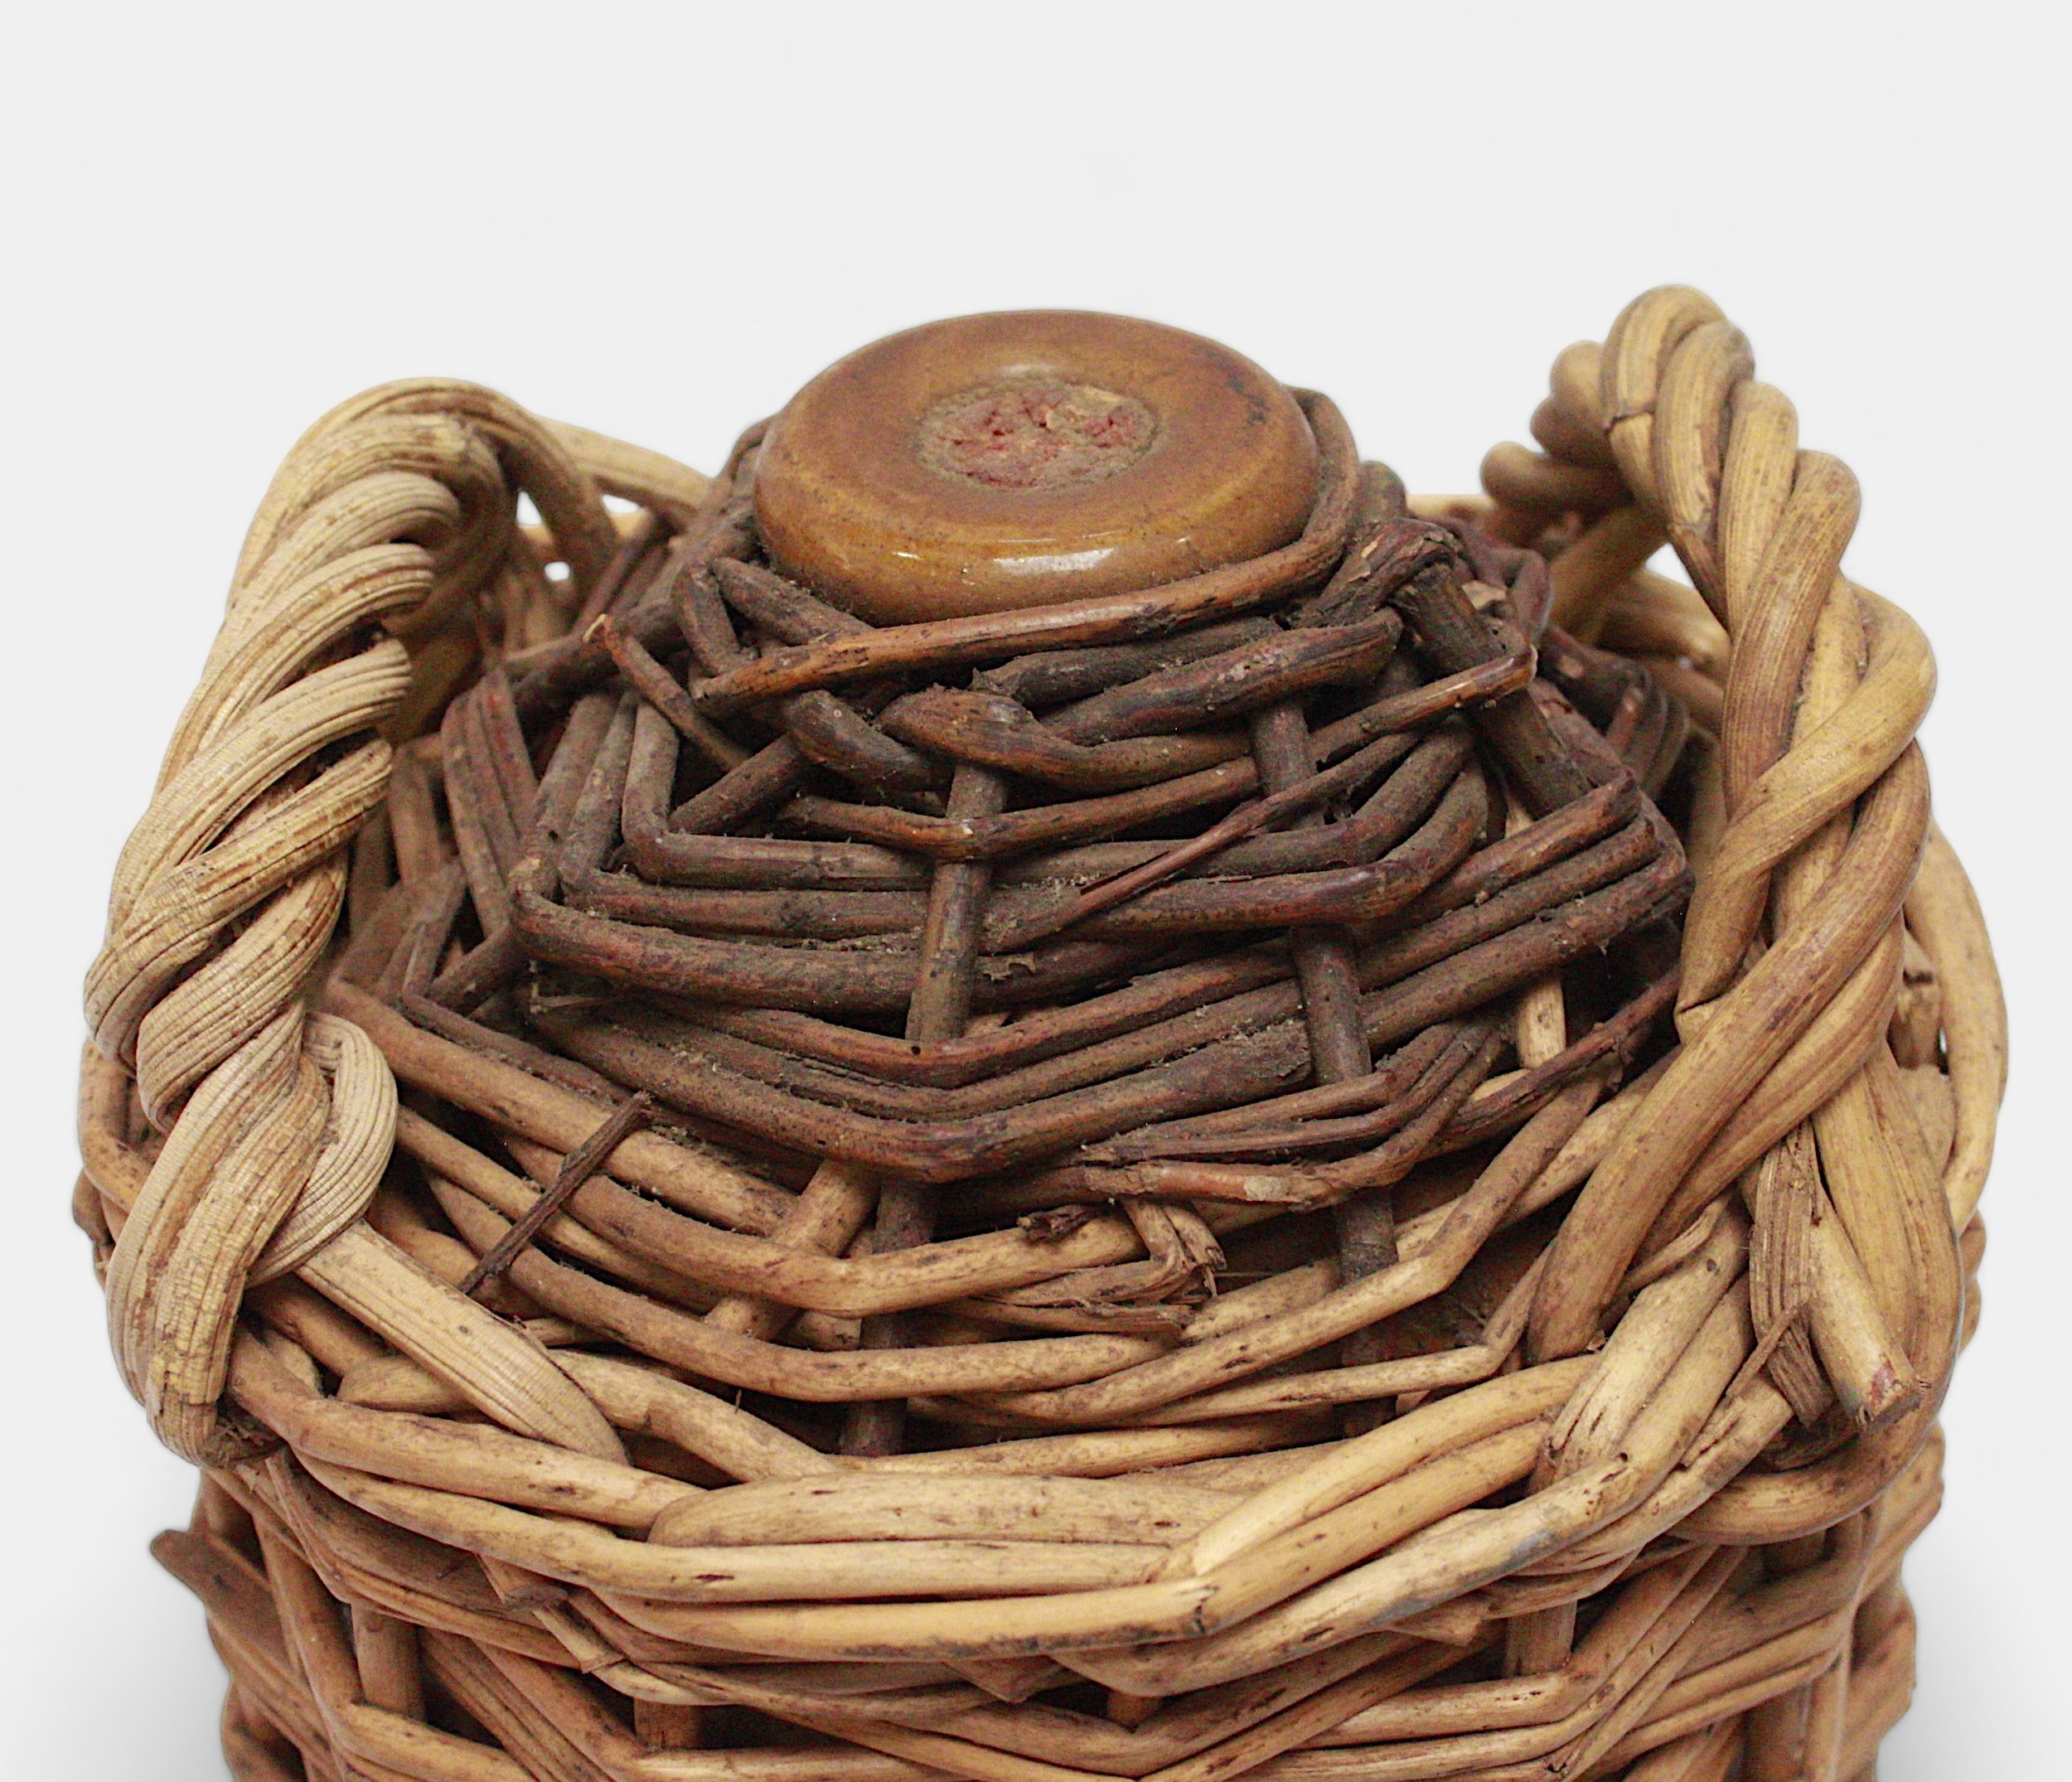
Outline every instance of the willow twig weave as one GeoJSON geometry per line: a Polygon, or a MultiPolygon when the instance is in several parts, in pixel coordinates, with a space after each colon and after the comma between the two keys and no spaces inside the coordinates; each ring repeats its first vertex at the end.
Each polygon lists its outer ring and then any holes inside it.
{"type": "Polygon", "coordinates": [[[1939,1494],[1938,1409],[1971,1324],[2006,1023],[1978,903],[1931,816],[1916,732],[1934,679],[1920,630],[1842,569],[1857,494],[1709,299],[1664,288],[1559,358],[1529,447],[1498,446],[1479,497],[1411,499],[1322,395],[1299,393],[1319,461],[1309,524],[1281,550],[1137,594],[875,627],[772,569],[756,535],[754,428],[713,479],[458,383],[393,384],[326,415],[290,453],[253,524],[216,644],[114,879],[106,945],[89,976],[76,1211],[102,1261],[115,1356],[162,1441],[204,1470],[195,1523],[156,1551],[201,1596],[231,1678],[223,1744],[238,1777],[657,1782],[1615,1777],[1670,1782],[1865,1777],[1911,1685],[1912,1623],[1897,1568],[1939,1494]],[[1666,541],[1689,582],[1647,567],[1666,541]]]}

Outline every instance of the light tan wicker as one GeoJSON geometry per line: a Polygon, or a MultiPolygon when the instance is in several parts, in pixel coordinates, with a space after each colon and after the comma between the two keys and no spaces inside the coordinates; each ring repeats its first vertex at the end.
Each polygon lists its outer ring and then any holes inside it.
{"type": "Polygon", "coordinates": [[[1269,553],[1144,593],[874,630],[756,564],[751,432],[719,479],[446,382],[392,384],[334,409],[292,451],[254,522],[215,646],[118,870],[88,992],[76,1215],[97,1246],[119,1366],[163,1442],[205,1470],[195,1522],[156,1551],[201,1596],[231,1679],[223,1745],[239,1778],[506,1782],[1481,1777],[1764,1782],[1866,1776],[1911,1686],[1912,1625],[1897,1567],[1939,1495],[1936,1411],[1968,1329],[2006,1038],[1997,980],[1971,888],[1932,822],[1916,731],[1934,682],[1920,631],[1840,570],[1857,496],[1709,299],[1668,288],[1559,358],[1528,448],[1493,450],[1481,497],[1402,503],[1321,398],[1301,398],[1321,464],[1305,529],[1269,553]],[[1232,699],[1143,642],[1206,627],[1276,703],[1232,699]],[[1133,714],[1034,680],[1062,647],[1126,664],[1133,714]],[[1372,783],[1394,829],[1352,864],[1285,864],[1354,835],[1372,783]],[[1644,567],[1666,539],[1694,587],[1644,567]],[[1008,798],[1045,773],[1069,797],[1008,798]]]}

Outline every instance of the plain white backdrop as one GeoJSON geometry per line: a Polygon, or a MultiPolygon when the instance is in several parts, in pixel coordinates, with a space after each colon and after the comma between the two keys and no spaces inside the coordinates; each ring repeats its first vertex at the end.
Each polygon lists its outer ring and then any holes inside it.
{"type": "Polygon", "coordinates": [[[0,681],[7,786],[4,1292],[6,1613],[0,1616],[0,1770],[44,1782],[215,1778],[220,1678],[196,1605],[148,1561],[147,1538],[186,1517],[191,1475],[155,1447],[109,1362],[85,1243],[68,1224],[80,978],[98,942],[107,876],[210,640],[240,532],[278,457],[310,419],[366,384],[426,371],[481,379],[533,406],[712,467],[736,430],[851,346],[934,315],[1048,304],[1135,312],[1225,339],[1287,380],[1330,390],[1361,440],[1424,491],[1469,487],[1486,446],[1523,433],[1554,353],[1658,282],[1704,286],[1754,339],[1762,374],[1797,399],[1804,441],[1847,458],[1866,490],[1852,571],[1918,615],[1939,650],[1943,687],[1926,732],[1939,815],[1979,883],[2008,982],[2016,1058],[1987,1217],[1984,1325],[1951,1395],[1948,1504],[1906,1567],[1922,1622],[1918,1705],[1886,1746],[1886,1782],[2063,1778],[2068,1665],[2064,1320],[2072,1240],[2065,1150],[2067,772],[2072,676],[2064,526],[2068,476],[2063,14],[2036,5],[1126,4],[413,5],[49,7],[15,17],[0,83],[7,648],[0,681]]]}

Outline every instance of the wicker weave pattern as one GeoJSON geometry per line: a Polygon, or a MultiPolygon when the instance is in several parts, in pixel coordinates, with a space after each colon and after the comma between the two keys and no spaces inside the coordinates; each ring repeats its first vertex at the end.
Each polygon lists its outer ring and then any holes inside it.
{"type": "MultiPolygon", "coordinates": [[[[1334,1441],[1247,1336],[1340,1304],[1314,1264],[1173,1322],[1147,1289],[1139,1322],[1063,1323],[1042,1341],[826,1353],[769,1340],[795,1319],[871,1319],[1106,1271],[1191,1276],[1214,1262],[1204,1169],[1090,1153],[1121,1208],[1039,1240],[1018,1228],[845,1258],[874,1193],[870,1170],[830,1162],[795,1194],[736,1155],[654,1131],[624,1137],[499,1288],[459,1287],[600,1123],[594,1072],[462,1045],[387,1000],[436,871],[459,898],[482,862],[414,862],[392,816],[396,892],[350,846],[392,791],[390,743],[438,725],[492,757],[501,679],[464,705],[484,613],[499,624],[520,700],[574,656],[555,637],[613,603],[646,535],[623,544],[598,491],[627,496],[670,531],[709,521],[726,486],[458,384],[391,385],[334,410],[291,453],[253,525],[219,639],[114,880],[107,944],[89,978],[80,1218],[102,1245],[114,1351],[162,1441],[208,1470],[195,1528],[158,1551],[203,1597],[234,1681],[224,1740],[240,1776],[725,1778],[1441,1777],[1833,1778],[1866,1773],[1910,1681],[1911,1624],[1895,1570],[1938,1496],[1936,1410],[1976,1310],[1977,1218],[2005,1071],[2004,1017],[1981,917],[1958,863],[1932,824],[1916,730],[1934,685],[1927,644],[1905,615],[1842,574],[1857,497],[1846,467],[1798,447],[1796,415],[1710,300],[1673,287],[1629,305],[1604,342],[1562,354],[1528,450],[1498,448],[1466,518],[1521,545],[1556,533],[1549,655],[1618,651],[1687,705],[1700,732],[1673,1053],[1618,1094],[1596,1068],[1566,1078],[1504,1130],[1466,1194],[1403,1223],[1399,1252],[1361,1284],[1367,1324],[1448,1293],[1518,1209],[1581,1187],[1552,1240],[1468,1342],[1390,1363],[1366,1396],[1411,1394],[1393,1421],[1334,1441]],[[669,1346],[682,1324],[768,1403],[959,1399],[1058,1433],[930,1453],[842,1459],[686,1379],[719,1371],[669,1346]],[[381,1185],[393,1135],[437,1194],[436,1226],[381,1185]],[[1077,1681],[1108,1691],[1106,1716],[1032,1699],[1077,1681]],[[1696,593],[1642,567],[1666,538],[1696,593]]],[[[707,680],[705,711],[840,685],[842,639],[779,652],[707,680]]],[[[1526,1070],[1569,1056],[1558,974],[1518,994],[1513,1044],[1526,1070]]],[[[533,933],[525,861],[475,893],[487,958],[533,933]]],[[[1290,1173],[1217,1164],[1237,1200],[1280,1192],[1290,1173]]]]}

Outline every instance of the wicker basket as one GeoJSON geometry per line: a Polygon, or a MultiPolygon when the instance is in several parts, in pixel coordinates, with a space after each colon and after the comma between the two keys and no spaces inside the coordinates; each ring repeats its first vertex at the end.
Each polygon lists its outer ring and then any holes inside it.
{"type": "Polygon", "coordinates": [[[1977,1214],[2005,1072],[2003,1010],[1979,910],[1929,811],[1916,731],[1934,671],[1915,626],[1839,571],[1857,496],[1708,299],[1664,288],[1559,358],[1528,448],[1493,450],[1482,497],[1408,501],[1323,399],[1297,394],[1315,457],[1300,531],[1266,550],[1141,591],[941,621],[868,625],[760,560],[754,429],[715,480],[457,383],[394,384],[335,409],[290,454],[252,526],[216,645],[114,879],[106,947],[90,975],[76,1215],[96,1245],[119,1368],[164,1442],[204,1470],[195,1523],[156,1552],[201,1597],[231,1681],[222,1736],[235,1775],[491,1782],[1302,1778],[1865,1777],[1910,1689],[1913,1634],[1899,1562],[1939,1501],[1938,1405],[1976,1313],[1977,1214]],[[1694,587],[1644,567],[1666,539],[1694,587]]]}

